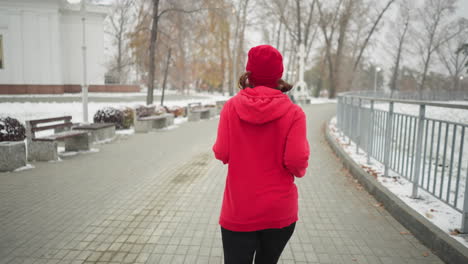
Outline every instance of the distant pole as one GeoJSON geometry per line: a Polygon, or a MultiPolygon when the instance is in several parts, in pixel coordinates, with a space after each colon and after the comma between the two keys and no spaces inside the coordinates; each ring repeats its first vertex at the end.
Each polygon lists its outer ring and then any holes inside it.
{"type": "Polygon", "coordinates": [[[82,94],[83,116],[83,123],[88,123],[88,95],[87,72],[87,58],[86,35],[86,0],[81,0],[82,32],[82,51],[83,69],[82,90],[82,94]]]}
{"type": "Polygon", "coordinates": [[[375,70],[374,86],[374,96],[377,92],[377,78],[378,74],[381,70],[381,68],[380,67],[376,67],[375,70]]]}

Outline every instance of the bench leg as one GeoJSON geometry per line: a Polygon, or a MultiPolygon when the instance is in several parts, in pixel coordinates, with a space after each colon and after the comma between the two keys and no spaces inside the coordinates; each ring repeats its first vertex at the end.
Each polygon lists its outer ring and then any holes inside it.
{"type": "Polygon", "coordinates": [[[174,125],[174,116],[170,116],[166,117],[165,122],[166,120],[166,127],[168,127],[174,125]]]}
{"type": "Polygon", "coordinates": [[[0,143],[0,172],[5,172],[12,171],[18,168],[22,167],[26,165],[26,147],[24,141],[19,141],[17,142],[6,142],[0,143]]]}
{"type": "Polygon", "coordinates": [[[85,135],[75,136],[70,138],[66,138],[65,141],[65,151],[78,151],[89,150],[90,148],[91,143],[92,139],[90,135],[88,134],[83,134],[85,135]]]}
{"type": "Polygon", "coordinates": [[[109,127],[102,129],[97,130],[96,133],[95,137],[96,141],[102,141],[111,139],[115,138],[115,126],[111,126],[113,127],[109,127]]]}
{"type": "Polygon", "coordinates": [[[201,117],[201,112],[189,112],[188,115],[188,121],[192,122],[193,121],[199,121],[201,117]]]}
{"type": "Polygon", "coordinates": [[[203,111],[205,112],[201,112],[200,120],[201,119],[210,119],[211,113],[210,115],[211,111],[203,111]]]}
{"type": "Polygon", "coordinates": [[[55,141],[30,141],[27,148],[28,154],[28,160],[31,161],[47,161],[58,160],[57,142],[55,141]]]}
{"type": "MultiPolygon", "coordinates": [[[[92,140],[92,142],[98,142],[107,140],[111,140],[115,138],[115,126],[110,126],[112,127],[101,128],[90,132],[92,140]]],[[[84,131],[90,131],[88,130],[83,130],[77,129],[75,130],[84,131]]]]}
{"type": "Polygon", "coordinates": [[[151,120],[145,121],[139,121],[135,120],[134,123],[134,128],[136,133],[146,133],[150,131],[152,127],[152,123],[151,120]]]}
{"type": "Polygon", "coordinates": [[[166,119],[159,119],[157,120],[153,120],[153,123],[152,128],[158,129],[162,129],[162,128],[166,127],[166,119]]]}

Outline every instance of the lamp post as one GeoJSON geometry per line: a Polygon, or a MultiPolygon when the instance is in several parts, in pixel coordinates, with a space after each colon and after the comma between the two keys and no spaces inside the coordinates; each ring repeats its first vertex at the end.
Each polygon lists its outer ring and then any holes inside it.
{"type": "Polygon", "coordinates": [[[376,94],[377,90],[377,78],[378,74],[382,69],[380,67],[376,67],[375,70],[374,86],[374,94],[376,94]]]}
{"type": "Polygon", "coordinates": [[[86,34],[86,0],[81,0],[81,4],[82,36],[82,57],[83,67],[82,92],[82,96],[83,116],[83,123],[88,123],[88,95],[87,72],[87,57],[86,34]]]}

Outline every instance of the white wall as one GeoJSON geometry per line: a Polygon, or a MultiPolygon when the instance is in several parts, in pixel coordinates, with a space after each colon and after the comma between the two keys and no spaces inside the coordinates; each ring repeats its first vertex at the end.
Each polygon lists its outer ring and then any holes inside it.
{"type": "MultiPolygon", "coordinates": [[[[79,5],[70,6],[60,0],[0,0],[0,32],[3,36],[4,60],[4,69],[0,69],[0,84],[82,84],[82,48],[81,18],[79,14],[79,5]]],[[[106,13],[101,10],[96,12],[90,11],[87,25],[88,65],[88,84],[103,84],[105,71],[104,65],[103,30],[103,21],[106,13]]]]}
{"type": "MultiPolygon", "coordinates": [[[[83,68],[82,59],[82,23],[80,13],[72,11],[64,11],[61,16],[60,22],[62,50],[62,64],[64,68],[63,75],[63,81],[67,84],[82,84],[82,72],[83,68]]],[[[86,21],[86,34],[87,56],[87,78],[89,84],[104,84],[105,67],[104,62],[104,33],[103,24],[104,18],[102,14],[88,13],[86,21]]]]}
{"type": "Polygon", "coordinates": [[[58,32],[50,29],[54,24],[58,24],[58,7],[55,0],[44,0],[40,5],[35,1],[18,0],[14,1],[10,0],[0,0],[0,32],[3,36],[4,54],[4,69],[0,71],[0,84],[61,84],[61,75],[60,68],[56,67],[58,57],[54,55],[54,49],[57,50],[59,43],[51,44],[52,40],[57,38],[58,32]]]}

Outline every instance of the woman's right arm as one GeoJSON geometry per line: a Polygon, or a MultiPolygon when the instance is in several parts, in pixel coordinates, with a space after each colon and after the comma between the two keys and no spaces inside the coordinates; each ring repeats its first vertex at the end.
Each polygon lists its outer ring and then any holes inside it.
{"type": "Polygon", "coordinates": [[[304,112],[300,108],[296,113],[291,127],[286,140],[286,144],[284,156],[284,165],[288,171],[292,174],[297,177],[302,177],[305,175],[308,165],[309,153],[310,155],[309,144],[307,138],[307,134],[306,117],[304,112]]]}

